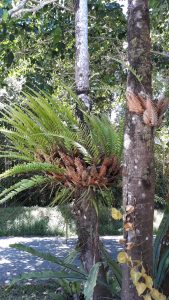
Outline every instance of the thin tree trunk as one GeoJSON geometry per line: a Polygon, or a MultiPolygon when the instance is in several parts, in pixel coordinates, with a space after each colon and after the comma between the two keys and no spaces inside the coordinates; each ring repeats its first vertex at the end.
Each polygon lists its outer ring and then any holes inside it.
{"type": "MultiPolygon", "coordinates": [[[[95,208],[93,202],[95,195],[92,189],[88,193],[83,190],[77,191],[75,197],[76,201],[74,205],[74,210],[76,221],[77,226],[78,242],[78,247],[80,250],[80,255],[82,264],[86,272],[89,273],[93,265],[98,262],[102,262],[101,248],[101,244],[99,238],[98,225],[99,227],[98,220],[98,216],[95,208]]],[[[99,269],[98,279],[104,284],[97,284],[94,290],[93,298],[94,300],[103,299],[112,299],[112,296],[108,289],[103,285],[106,284],[106,271],[103,265],[99,269]]]]}
{"type": "MultiPolygon", "coordinates": [[[[90,110],[89,91],[89,63],[88,42],[88,7],[87,0],[75,0],[75,27],[76,49],[76,53],[75,70],[75,74],[76,90],[77,94],[87,110],[90,110]]],[[[83,118],[78,108],[77,109],[80,118],[83,118]]]]}
{"type": "MultiPolygon", "coordinates": [[[[133,245],[128,243],[134,243],[133,247],[127,251],[133,260],[138,260],[142,261],[147,273],[152,274],[153,253],[152,249],[153,235],[153,223],[154,201],[154,187],[155,185],[153,143],[153,128],[148,126],[143,123],[143,116],[135,113],[132,113],[127,110],[126,115],[126,122],[124,140],[124,157],[123,180],[123,198],[124,208],[128,205],[134,206],[134,212],[127,217],[125,221],[133,224],[133,230],[126,231],[124,228],[124,236],[128,245],[133,245]]],[[[151,70],[150,50],[151,46],[149,26],[149,21],[148,0],[128,0],[128,59],[130,65],[142,79],[140,83],[131,71],[128,75],[127,90],[137,95],[142,92],[150,98],[152,97],[151,70]]],[[[129,267],[125,265],[123,268],[122,295],[122,300],[130,300],[143,299],[139,297],[130,279],[129,267]]]]}
{"type": "MultiPolygon", "coordinates": [[[[80,188],[75,194],[75,198],[74,209],[76,220],[77,226],[78,240],[82,264],[87,274],[91,269],[94,264],[98,262],[102,262],[100,247],[98,228],[98,217],[95,209],[92,202],[94,195],[93,189],[90,189],[89,193],[84,193],[83,195],[84,190],[80,188]]],[[[88,41],[88,7],[87,0],[75,0],[75,26],[76,48],[75,76],[76,88],[76,92],[79,98],[83,105],[85,110],[90,111],[89,88],[89,64],[88,41]]],[[[101,284],[97,284],[94,290],[93,299],[112,299],[111,292],[101,284]]],[[[106,283],[106,272],[102,263],[102,265],[99,270],[98,277],[103,283],[106,283]]],[[[76,111],[77,115],[84,126],[85,126],[83,115],[77,104],[76,111]]]]}

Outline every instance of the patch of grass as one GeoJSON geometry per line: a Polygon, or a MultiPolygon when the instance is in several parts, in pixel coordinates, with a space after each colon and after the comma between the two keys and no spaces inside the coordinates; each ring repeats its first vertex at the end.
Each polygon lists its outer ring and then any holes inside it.
{"type": "Polygon", "coordinates": [[[58,286],[56,282],[46,282],[42,284],[41,284],[21,285],[23,286],[17,285],[10,289],[6,289],[5,287],[0,287],[0,299],[3,300],[51,300],[61,300],[66,299],[62,296],[58,295],[56,289],[57,291],[58,286]]]}
{"type": "Polygon", "coordinates": [[[36,207],[18,207],[14,207],[0,208],[0,236],[65,236],[65,229],[66,225],[65,223],[65,219],[59,209],[55,208],[43,208],[35,206],[36,207]]]}

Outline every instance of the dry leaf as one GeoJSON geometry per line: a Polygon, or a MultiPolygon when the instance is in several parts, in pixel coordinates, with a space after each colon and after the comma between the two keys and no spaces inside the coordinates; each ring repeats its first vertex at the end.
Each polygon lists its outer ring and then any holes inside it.
{"type": "Polygon", "coordinates": [[[126,245],[126,249],[129,250],[131,250],[134,246],[135,244],[132,242],[128,242],[126,245]]]}
{"type": "Polygon", "coordinates": [[[126,94],[128,108],[130,112],[140,113],[142,114],[144,112],[145,108],[144,109],[143,104],[140,100],[140,96],[138,97],[137,95],[130,91],[129,93],[129,90],[126,94]]]}
{"type": "Polygon", "coordinates": [[[133,230],[134,229],[133,225],[134,224],[129,222],[124,225],[124,229],[127,231],[133,230]]]}
{"type": "Polygon", "coordinates": [[[126,208],[126,212],[127,214],[131,214],[134,210],[135,209],[134,206],[130,205],[127,205],[126,208]]]}
{"type": "Polygon", "coordinates": [[[126,239],[120,239],[119,242],[121,244],[125,244],[126,243],[126,239]]]}

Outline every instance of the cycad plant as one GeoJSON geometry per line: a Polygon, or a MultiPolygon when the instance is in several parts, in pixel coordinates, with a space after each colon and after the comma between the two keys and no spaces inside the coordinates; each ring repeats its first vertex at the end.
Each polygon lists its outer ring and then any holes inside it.
{"type": "Polygon", "coordinates": [[[94,115],[83,112],[84,120],[83,124],[77,119],[73,108],[67,103],[63,101],[45,94],[29,91],[29,94],[24,94],[21,104],[16,104],[8,103],[4,108],[2,112],[1,125],[1,132],[6,136],[9,141],[8,146],[5,145],[1,147],[0,155],[12,160],[15,164],[11,168],[0,175],[1,180],[11,176],[16,176],[18,179],[17,183],[6,189],[0,195],[0,204],[12,198],[21,192],[34,187],[51,185],[52,188],[56,188],[56,196],[54,200],[54,204],[65,201],[71,201],[77,225],[77,229],[82,263],[88,273],[95,262],[101,261],[98,230],[98,221],[97,200],[96,193],[104,189],[110,189],[117,179],[120,173],[120,163],[122,151],[123,130],[120,127],[118,131],[106,116],[99,117],[94,115]],[[33,175],[31,177],[24,179],[18,176],[29,173],[33,175]]]}

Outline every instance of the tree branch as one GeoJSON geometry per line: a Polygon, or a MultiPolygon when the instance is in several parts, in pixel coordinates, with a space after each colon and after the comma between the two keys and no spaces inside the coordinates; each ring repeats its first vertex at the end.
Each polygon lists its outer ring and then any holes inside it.
{"type": "MultiPolygon", "coordinates": [[[[22,15],[26,13],[35,13],[40,10],[47,5],[48,5],[52,4],[58,6],[56,7],[61,8],[68,11],[72,12],[74,11],[70,8],[64,6],[58,3],[55,3],[59,0],[43,0],[45,1],[37,0],[33,0],[32,3],[36,4],[28,7],[27,6],[29,0],[21,0],[16,6],[9,10],[8,11],[8,15],[12,18],[18,18],[22,15]]],[[[1,24],[2,19],[1,17],[0,22],[1,24]]]]}

